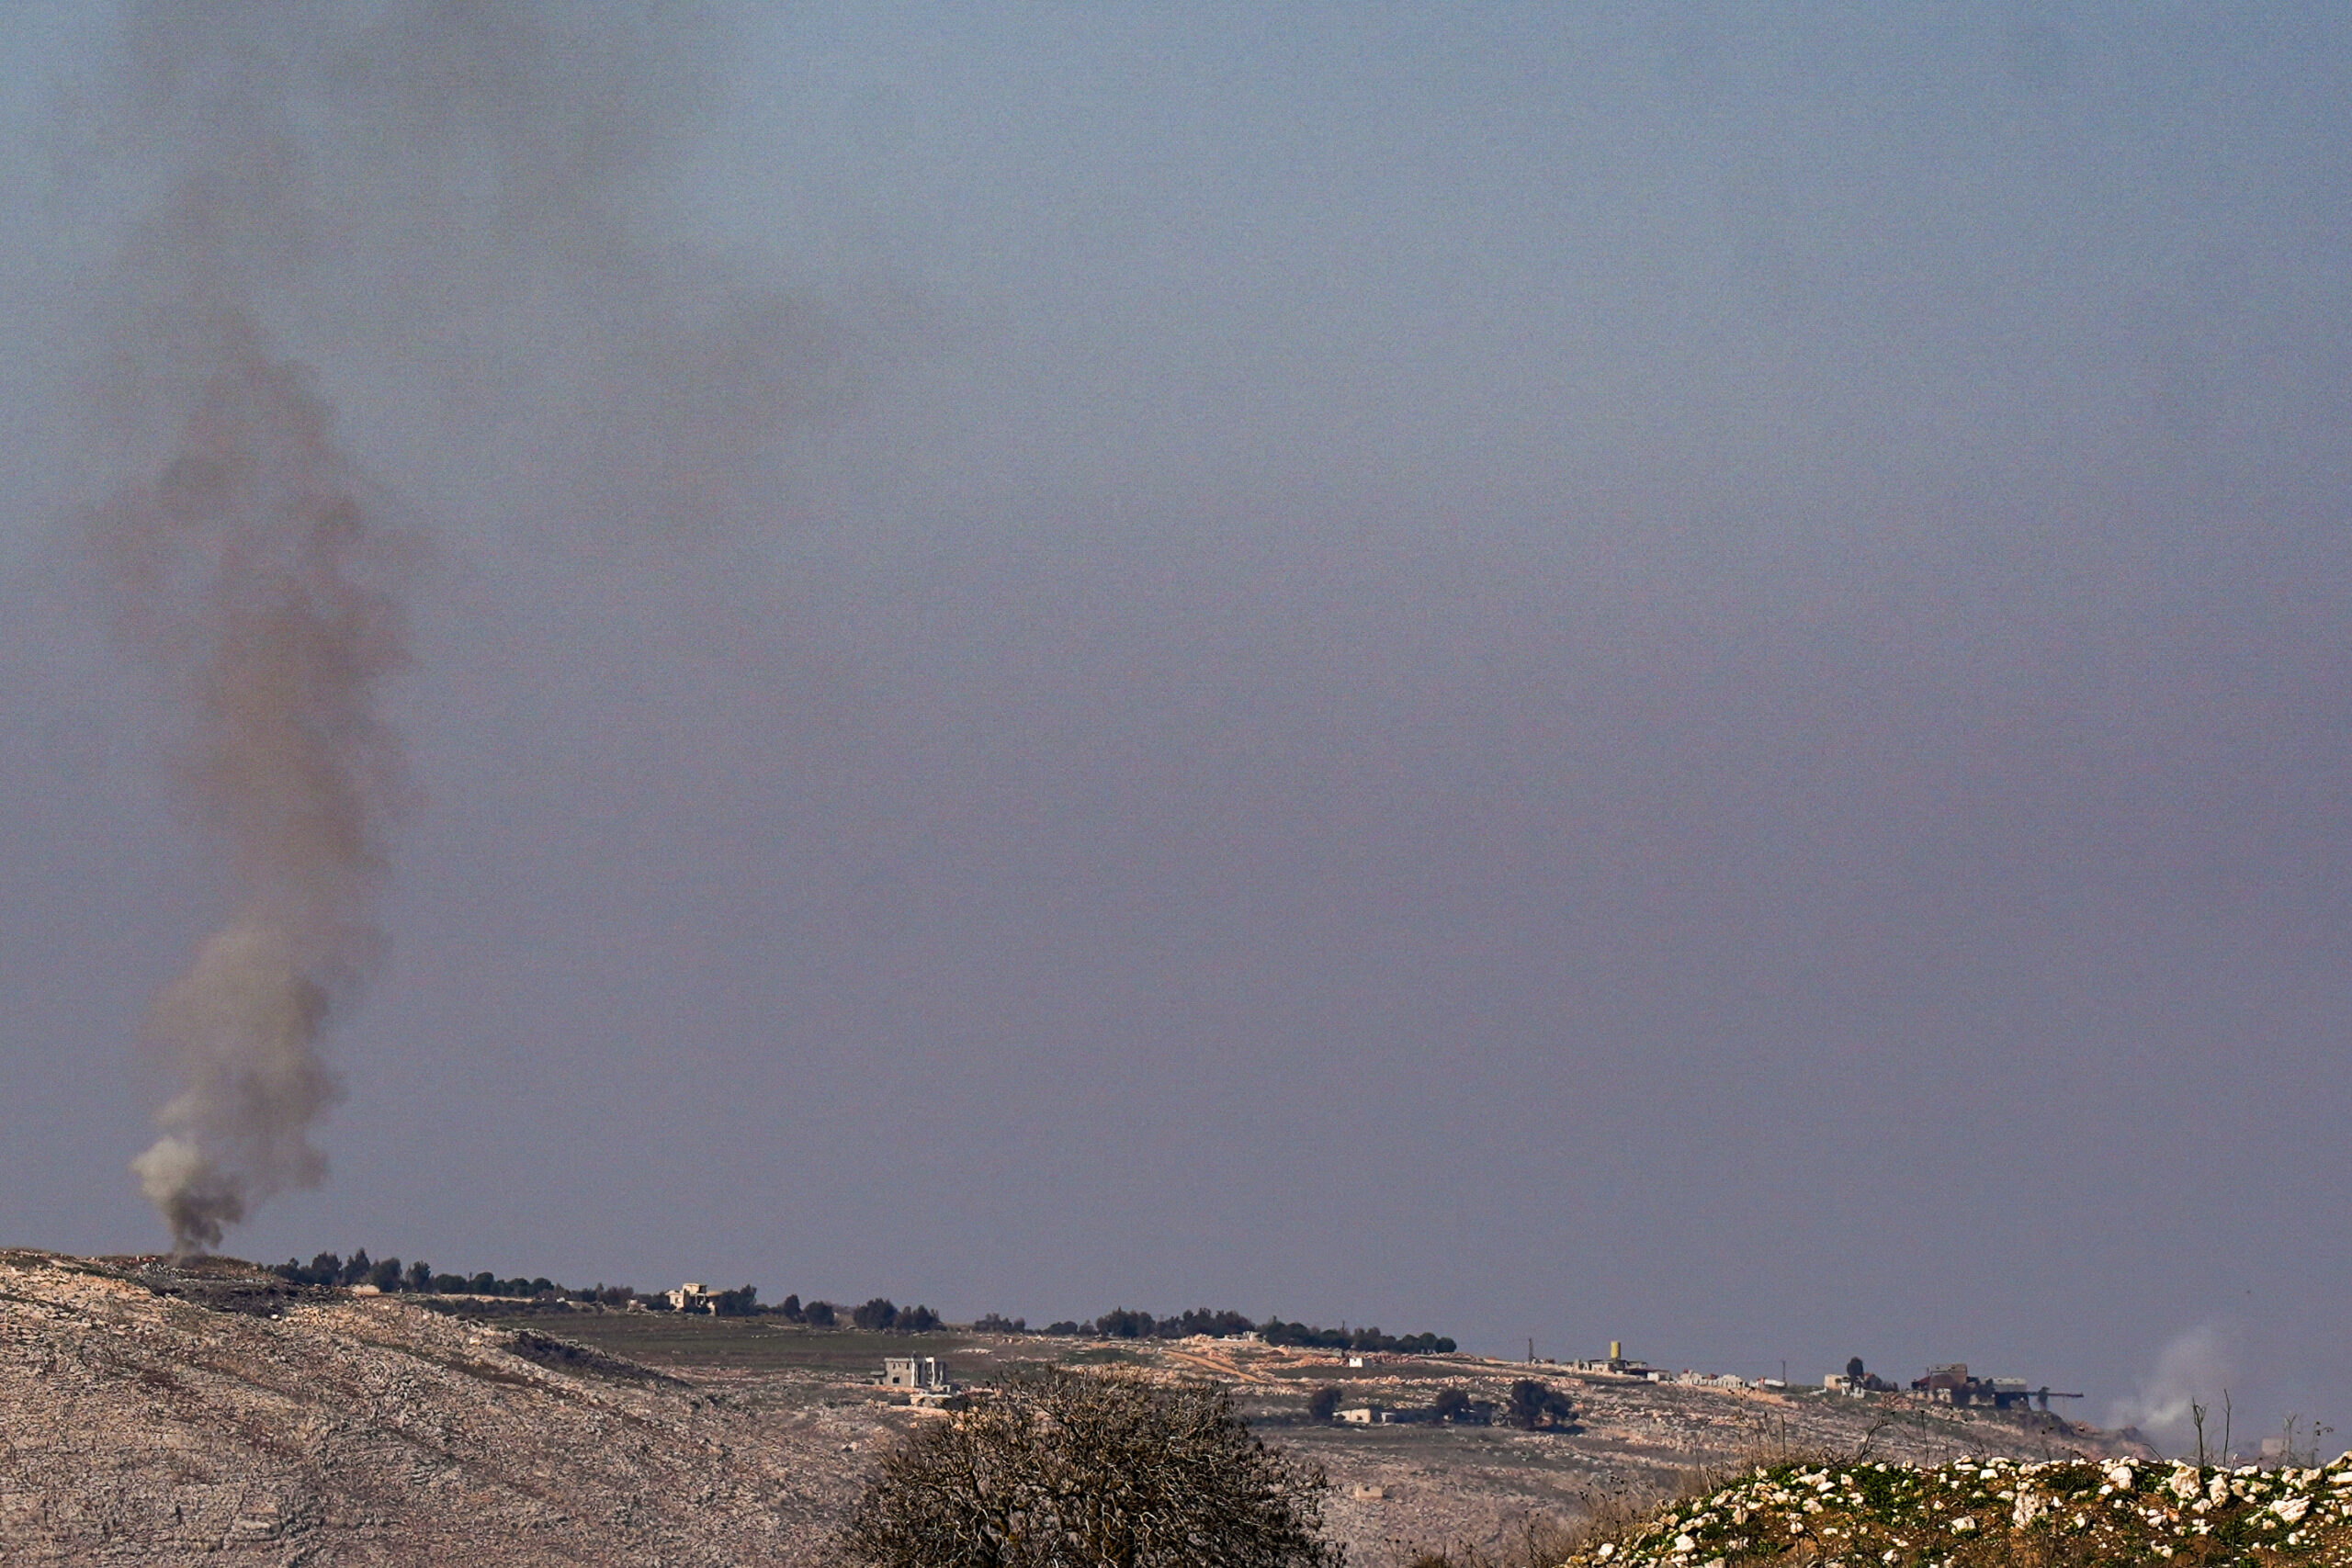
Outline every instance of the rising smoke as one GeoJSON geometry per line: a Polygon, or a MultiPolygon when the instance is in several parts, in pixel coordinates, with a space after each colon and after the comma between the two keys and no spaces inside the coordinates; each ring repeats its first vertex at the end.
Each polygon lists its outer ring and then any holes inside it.
{"type": "Polygon", "coordinates": [[[323,1179],[316,1127],[343,1092],[321,1045],[329,1024],[354,1002],[385,944],[375,918],[401,778],[402,742],[381,711],[387,681],[407,662],[420,513],[490,534],[510,525],[536,550],[649,540],[674,560],[755,516],[777,434],[840,400],[849,310],[829,308],[677,237],[669,187],[707,103],[720,34],[695,6],[483,3],[265,5],[130,4],[96,90],[74,95],[79,142],[114,164],[98,186],[144,197],[91,290],[106,350],[91,380],[121,482],[85,519],[127,636],[160,672],[179,716],[175,771],[195,816],[230,846],[240,900],[151,1007],[148,1034],[180,1081],[134,1171],[183,1251],[207,1247],[273,1194],[323,1179]],[[394,413],[341,445],[327,385],[394,413]]]}
{"type": "Polygon", "coordinates": [[[2219,1327],[2206,1324],[2180,1333],[2165,1345],[2154,1366],[2130,1395],[2114,1403],[2105,1417],[2109,1427],[2134,1427],[2162,1450],[2175,1455],[2195,1453],[2200,1409],[2211,1420],[2206,1435],[2212,1453],[2221,1453],[2223,1434],[2222,1412],[2226,1391],[2232,1380],[2228,1338],[2219,1327]]]}
{"type": "Polygon", "coordinates": [[[332,438],[332,418],[300,367],[271,358],[248,316],[227,306],[204,312],[195,344],[206,367],[174,451],[156,476],[124,491],[91,519],[129,631],[169,675],[189,723],[178,773],[201,818],[231,844],[243,904],[153,1002],[148,1028],[184,1083],[157,1118],[163,1134],[133,1165],[180,1251],[212,1245],[255,1203],[288,1186],[314,1186],[326,1168],[309,1134],[340,1090],[318,1047],[333,1011],[352,998],[380,942],[369,915],[384,871],[383,840],[400,774],[400,740],[376,715],[381,683],[405,660],[405,617],[399,591],[406,548],[332,438]]]}

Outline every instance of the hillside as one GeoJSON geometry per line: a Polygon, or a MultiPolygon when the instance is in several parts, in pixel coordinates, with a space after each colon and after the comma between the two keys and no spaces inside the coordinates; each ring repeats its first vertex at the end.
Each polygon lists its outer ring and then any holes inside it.
{"type": "Polygon", "coordinates": [[[842,1424],[822,1408],[752,1422],[705,1391],[607,1358],[561,1359],[505,1329],[464,1323],[388,1299],[297,1289],[219,1260],[190,1269],[6,1253],[0,1263],[0,1522],[11,1563],[110,1561],[446,1564],[500,1562],[673,1564],[791,1561],[786,1547],[824,1529],[840,1495],[842,1445],[880,1435],[875,1417],[842,1424]]]}
{"type": "Polygon", "coordinates": [[[1591,1501],[1670,1489],[1680,1472],[1777,1450],[1860,1451],[1899,1461],[1973,1453],[2031,1459],[2117,1451],[2102,1436],[2042,1416],[1999,1417],[1795,1393],[1658,1385],[1535,1369],[1576,1402],[1577,1431],[1433,1425],[1321,1425],[1306,1419],[1310,1393],[1336,1384],[1346,1404],[1424,1408],[1445,1388],[1494,1401],[1531,1368],[1464,1355],[1343,1359],[1229,1341],[1113,1342],[962,1334],[915,1337],[808,1331],[772,1321],[614,1312],[455,1315],[404,1298],[293,1285],[232,1260],[85,1259],[0,1252],[0,1525],[13,1562],[629,1563],[675,1565],[809,1562],[851,1501],[873,1449],[927,1415],[896,1404],[872,1382],[883,1353],[943,1354],[959,1381],[984,1381],[1027,1363],[1117,1364],[1226,1382],[1267,1438],[1320,1460],[1333,1477],[1332,1521],[1359,1562],[1379,1568],[1419,1546],[1498,1543],[1530,1516],[1568,1517],[1591,1501]]]}

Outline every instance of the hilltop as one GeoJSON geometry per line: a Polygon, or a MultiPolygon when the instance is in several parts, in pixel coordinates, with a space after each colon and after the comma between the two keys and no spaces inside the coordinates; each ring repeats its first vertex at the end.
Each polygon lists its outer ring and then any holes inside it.
{"type": "Polygon", "coordinates": [[[1379,1568],[1422,1546],[1497,1544],[1531,1517],[1566,1517],[1596,1501],[1662,1494],[1692,1469],[1733,1465],[1776,1448],[1928,1462],[1964,1453],[2034,1460],[2121,1453],[2129,1445],[2047,1416],[1969,1412],[1789,1391],[1658,1384],[1457,1354],[1363,1356],[1217,1338],[1126,1341],[948,1330],[912,1336],[815,1329],[777,1320],[595,1309],[506,1316],[453,1313],[418,1298],[301,1284],[230,1259],[81,1258],[17,1250],[0,1254],[0,1524],[15,1562],[452,1564],[514,1561],[659,1565],[808,1562],[841,1520],[876,1447],[930,1415],[874,1383],[884,1354],[941,1356],[957,1381],[979,1383],[1027,1364],[1127,1365],[1148,1374],[1224,1382],[1260,1432],[1325,1464],[1333,1481],[1331,1519],[1357,1562],[1379,1568]],[[1550,1431],[1362,1416],[1498,1404],[1532,1374],[1573,1405],[1550,1431]],[[1328,1388],[1358,1422],[1316,1422],[1310,1402],[1328,1388]]]}

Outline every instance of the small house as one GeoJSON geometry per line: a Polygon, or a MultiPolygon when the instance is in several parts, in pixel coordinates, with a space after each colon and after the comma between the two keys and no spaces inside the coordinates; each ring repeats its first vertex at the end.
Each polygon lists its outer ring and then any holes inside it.
{"type": "Polygon", "coordinates": [[[952,1385],[937,1357],[885,1357],[881,1386],[914,1390],[944,1390],[952,1385]]]}

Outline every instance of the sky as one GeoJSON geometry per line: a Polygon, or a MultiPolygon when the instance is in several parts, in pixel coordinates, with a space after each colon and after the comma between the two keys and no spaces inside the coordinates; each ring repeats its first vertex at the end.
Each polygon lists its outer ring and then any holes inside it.
{"type": "Polygon", "coordinates": [[[2188,1396],[2349,1427],[2352,764],[2352,24],[2339,7],[2134,5],[1086,6],[74,6],[26,3],[0,14],[0,1241],[80,1252],[152,1251],[166,1235],[129,1170],[177,1081],[143,1032],[152,999],[239,901],[234,859],[185,787],[186,702],[122,635],[91,548],[93,509],[153,472],[177,361],[147,311],[195,252],[335,412],[336,436],[417,556],[406,662],[379,696],[407,761],[373,919],[382,950],[322,1043],[344,1095],[313,1135],[329,1174],[274,1194],[222,1246],[260,1259],[331,1249],[645,1288],[692,1280],[1047,1319],[1201,1305],[1453,1335],[1473,1348],[1816,1379],[1854,1355],[1901,1379],[1944,1360],[2087,1394],[2077,1413],[2178,1434],[2188,1396]],[[182,190],[210,192],[201,243],[154,221],[182,190]]]}

